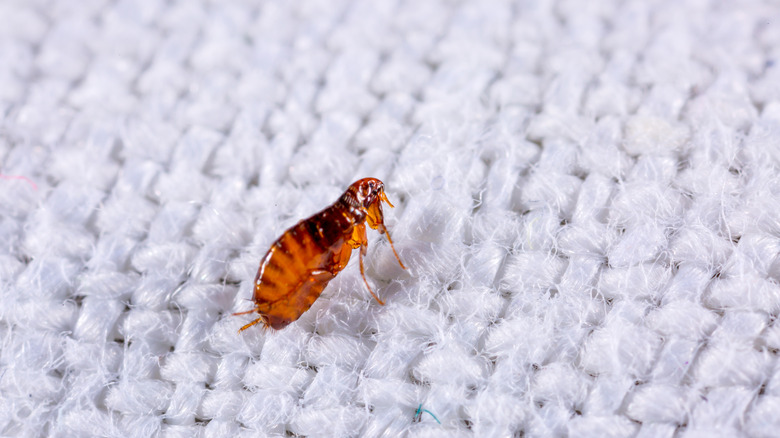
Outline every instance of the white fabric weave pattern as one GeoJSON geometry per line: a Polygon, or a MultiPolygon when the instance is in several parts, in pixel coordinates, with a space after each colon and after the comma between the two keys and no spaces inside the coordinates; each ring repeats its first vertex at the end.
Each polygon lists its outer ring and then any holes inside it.
{"type": "Polygon", "coordinates": [[[650,437],[777,436],[780,424],[780,101],[780,5],[769,1],[661,0],[593,1],[304,0],[300,1],[0,0],[0,436],[139,436],[490,436],[650,437]],[[249,309],[255,271],[266,249],[287,227],[332,203],[351,182],[366,175],[382,179],[395,209],[386,209],[386,220],[407,271],[400,269],[385,239],[370,232],[366,276],[386,305],[379,306],[366,291],[354,259],[310,310],[283,331],[237,330],[250,319],[230,314],[249,309]]]}

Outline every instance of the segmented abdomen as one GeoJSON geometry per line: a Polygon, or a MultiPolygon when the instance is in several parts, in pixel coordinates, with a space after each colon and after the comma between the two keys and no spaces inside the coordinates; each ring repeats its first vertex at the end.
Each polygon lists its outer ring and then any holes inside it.
{"type": "Polygon", "coordinates": [[[336,274],[337,259],[341,257],[355,223],[338,203],[289,228],[271,247],[261,263],[255,280],[254,299],[258,311],[265,316],[268,324],[275,329],[281,328],[294,321],[312,305],[327,284],[336,274]]]}

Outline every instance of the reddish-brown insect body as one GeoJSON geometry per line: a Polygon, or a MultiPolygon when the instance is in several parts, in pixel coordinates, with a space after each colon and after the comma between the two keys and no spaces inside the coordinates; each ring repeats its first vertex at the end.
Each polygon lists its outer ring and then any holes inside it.
{"type": "Polygon", "coordinates": [[[262,322],[265,327],[281,329],[299,318],[315,301],[329,282],[347,265],[353,249],[360,249],[360,271],[367,288],[371,294],[380,304],[384,304],[371,289],[365,277],[363,261],[367,246],[366,225],[386,235],[393,251],[401,267],[406,269],[394,248],[391,237],[384,224],[381,201],[393,207],[385,195],[383,182],[375,178],[364,178],[352,184],[340,198],[331,206],[288,229],[271,247],[262,260],[255,279],[253,300],[256,307],[249,311],[235,314],[239,315],[257,312],[260,317],[242,327],[239,332],[262,322]]]}

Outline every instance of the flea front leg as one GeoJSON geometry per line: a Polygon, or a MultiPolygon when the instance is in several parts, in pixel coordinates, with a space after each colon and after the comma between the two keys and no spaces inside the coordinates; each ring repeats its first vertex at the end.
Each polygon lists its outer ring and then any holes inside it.
{"type": "Polygon", "coordinates": [[[384,305],[384,302],[378,298],[378,296],[374,293],[366,279],[363,258],[367,251],[367,243],[366,228],[364,224],[359,224],[355,226],[352,237],[348,243],[354,248],[359,250],[359,262],[361,275],[367,288],[371,294],[379,304],[384,305]]]}
{"type": "MultiPolygon", "coordinates": [[[[376,202],[367,208],[367,212],[366,221],[371,228],[377,230],[380,234],[384,234],[387,238],[393,252],[398,262],[402,269],[406,269],[394,247],[394,246],[391,236],[384,223],[383,214],[380,202],[376,202]]],[[[383,191],[380,196],[380,200],[387,202],[390,207],[394,207],[387,198],[383,191]]]]}

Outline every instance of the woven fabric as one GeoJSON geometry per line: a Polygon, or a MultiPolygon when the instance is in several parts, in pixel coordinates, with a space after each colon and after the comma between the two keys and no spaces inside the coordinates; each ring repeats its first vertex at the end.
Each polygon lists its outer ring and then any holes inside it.
{"type": "Polygon", "coordinates": [[[491,436],[650,437],[776,436],[780,427],[780,215],[780,5],[770,1],[587,1],[304,0],[300,1],[0,0],[0,435],[21,437],[248,436],[491,436]],[[236,331],[253,317],[231,315],[252,308],[253,281],[260,259],[285,228],[329,205],[355,180],[369,175],[383,180],[394,209],[385,209],[386,221],[406,270],[400,269],[385,238],[370,231],[365,275],[385,306],[371,299],[354,259],[301,318],[283,330],[236,331]]]}

